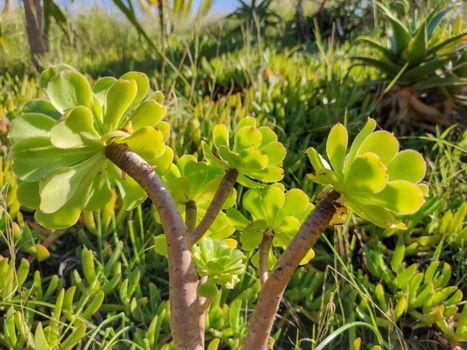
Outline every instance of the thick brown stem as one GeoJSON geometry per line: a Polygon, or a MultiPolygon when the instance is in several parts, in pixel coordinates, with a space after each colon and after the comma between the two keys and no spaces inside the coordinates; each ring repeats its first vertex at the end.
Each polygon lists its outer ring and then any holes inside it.
{"type": "Polygon", "coordinates": [[[114,143],[106,147],[105,153],[107,158],[135,180],[146,192],[153,203],[160,216],[163,229],[166,236],[168,249],[169,281],[170,317],[172,336],[177,350],[204,350],[204,314],[197,293],[197,289],[199,282],[199,277],[196,272],[192,259],[190,247],[186,245],[185,236],[186,228],[173,200],[165,185],[152,167],[143,159],[129,149],[127,145],[114,143]]]}
{"type": "Polygon", "coordinates": [[[24,5],[26,28],[31,55],[35,65],[38,66],[38,58],[48,52],[48,39],[44,21],[44,16],[42,2],[41,0],[23,0],[24,5]]]}
{"type": "Polygon", "coordinates": [[[260,294],[257,304],[255,308],[247,335],[242,348],[244,350],[261,350],[266,348],[275,317],[277,311],[284,291],[294,271],[310,249],[317,241],[330,222],[336,210],[335,201],[339,198],[339,194],[335,192],[330,192],[320,201],[301,226],[299,231],[277,262],[271,274],[262,288],[260,294]]]}
{"type": "Polygon", "coordinates": [[[226,173],[221,181],[212,201],[204,216],[198,226],[187,236],[188,244],[191,246],[197,242],[205,234],[212,224],[218,215],[232,190],[235,184],[239,172],[235,169],[229,169],[226,173]]]}
{"type": "Polygon", "coordinates": [[[191,200],[185,204],[185,218],[186,232],[188,233],[192,232],[195,228],[196,227],[197,215],[197,209],[196,202],[195,202],[191,200]]]}
{"type": "Polygon", "coordinates": [[[271,230],[266,230],[263,235],[259,250],[259,271],[261,286],[267,281],[269,272],[268,265],[268,261],[269,253],[271,248],[273,235],[271,230]]]}
{"type": "Polygon", "coordinates": [[[5,0],[4,2],[4,6],[2,11],[2,15],[6,15],[10,14],[11,11],[13,6],[13,0],[5,0]]]}

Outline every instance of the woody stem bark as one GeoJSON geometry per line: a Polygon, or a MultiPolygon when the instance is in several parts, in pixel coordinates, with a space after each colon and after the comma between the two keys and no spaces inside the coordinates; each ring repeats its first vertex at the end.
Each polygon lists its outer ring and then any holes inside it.
{"type": "Polygon", "coordinates": [[[249,330],[245,339],[242,350],[259,350],[266,349],[268,340],[283,293],[293,273],[310,248],[312,248],[328,225],[332,218],[336,210],[335,201],[339,198],[339,194],[335,192],[330,192],[320,201],[301,226],[297,234],[277,262],[271,274],[262,287],[259,298],[252,317],[249,330]]]}
{"type": "Polygon", "coordinates": [[[127,145],[114,143],[107,146],[105,150],[106,157],[135,180],[146,192],[153,203],[160,216],[162,226],[167,239],[168,253],[169,277],[170,320],[173,339],[177,350],[204,350],[204,314],[197,293],[199,278],[193,263],[191,250],[185,240],[186,227],[172,197],[164,184],[153,168],[143,159],[135,153],[131,151],[127,145]]]}
{"type": "Polygon", "coordinates": [[[192,199],[185,204],[185,218],[186,232],[188,233],[193,231],[196,226],[197,214],[197,207],[196,203],[192,199]]]}
{"type": "Polygon", "coordinates": [[[218,215],[232,190],[235,184],[236,180],[238,176],[238,171],[235,169],[229,169],[225,174],[217,190],[211,203],[204,216],[199,224],[187,237],[188,244],[190,247],[198,241],[205,234],[212,224],[218,215]]]}

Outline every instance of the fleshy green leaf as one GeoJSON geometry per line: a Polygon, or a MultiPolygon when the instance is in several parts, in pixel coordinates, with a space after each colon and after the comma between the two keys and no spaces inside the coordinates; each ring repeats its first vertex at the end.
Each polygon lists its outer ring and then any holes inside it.
{"type": "Polygon", "coordinates": [[[260,152],[258,149],[254,148],[245,149],[239,153],[240,155],[242,163],[242,170],[246,172],[253,171],[258,171],[264,168],[268,165],[268,157],[260,152]]]}
{"type": "Polygon", "coordinates": [[[427,45],[427,37],[426,22],[423,22],[421,26],[417,30],[417,31],[408,44],[407,48],[402,52],[402,58],[406,60],[411,63],[416,63],[422,61],[426,57],[427,45]]]}
{"type": "Polygon", "coordinates": [[[213,141],[216,148],[218,149],[222,146],[229,147],[229,132],[227,126],[223,124],[219,124],[214,127],[213,132],[213,141]]]}
{"type": "Polygon", "coordinates": [[[260,181],[268,183],[277,182],[283,179],[284,175],[284,171],[281,167],[277,166],[270,166],[266,168],[259,171],[248,173],[247,175],[260,181]]]}
{"type": "Polygon", "coordinates": [[[379,7],[383,10],[385,16],[390,22],[393,31],[392,38],[393,39],[392,46],[392,50],[394,54],[400,54],[407,46],[411,38],[410,34],[403,24],[402,24],[400,20],[393,15],[390,10],[383,5],[378,3],[379,7]]]}
{"type": "Polygon", "coordinates": [[[61,113],[70,108],[81,105],[87,107],[91,107],[92,99],[91,87],[83,75],[75,71],[70,70],[66,70],[59,73],[48,82],[47,89],[47,94],[54,107],[61,113]]]}
{"type": "Polygon", "coordinates": [[[238,152],[247,148],[252,147],[256,147],[260,145],[262,140],[262,136],[260,131],[256,127],[252,126],[246,126],[236,130],[235,139],[234,151],[238,152]]]}
{"type": "Polygon", "coordinates": [[[378,205],[365,204],[359,199],[354,200],[350,197],[348,202],[346,202],[346,206],[347,206],[359,216],[364,219],[380,227],[387,228],[395,228],[404,229],[405,225],[401,223],[394,216],[390,211],[378,205]]]}
{"type": "Polygon", "coordinates": [[[152,127],[143,127],[131,135],[118,141],[119,143],[123,143],[127,144],[129,148],[150,163],[154,161],[163,154],[165,150],[164,139],[162,133],[158,130],[152,127]]]}
{"type": "Polygon", "coordinates": [[[160,234],[162,235],[159,235],[154,238],[154,242],[153,247],[156,252],[161,255],[167,257],[168,255],[168,250],[167,243],[166,239],[165,234],[160,234]]]}
{"type": "Polygon", "coordinates": [[[94,94],[96,97],[100,105],[104,105],[105,101],[105,97],[108,90],[108,89],[118,80],[113,77],[103,77],[99,79],[98,79],[94,85],[92,89],[94,94]]]}
{"type": "Polygon", "coordinates": [[[377,155],[385,165],[391,160],[392,160],[397,153],[399,148],[399,144],[397,140],[394,135],[384,130],[380,130],[373,133],[366,137],[362,143],[358,150],[357,155],[361,155],[367,152],[371,152],[377,155]]]}
{"type": "Polygon", "coordinates": [[[23,140],[28,139],[34,137],[48,137],[51,128],[55,125],[56,121],[52,118],[44,114],[36,113],[25,113],[13,120],[9,134],[9,138],[12,143],[17,143],[23,140]]]}
{"type": "Polygon", "coordinates": [[[310,260],[314,258],[315,254],[316,253],[312,250],[314,249],[310,249],[302,260],[301,259],[300,265],[304,265],[308,263],[310,260]]]}
{"type": "Polygon", "coordinates": [[[49,139],[45,138],[30,138],[22,141],[13,145],[11,149],[11,154],[15,162],[13,168],[16,174],[21,180],[28,181],[39,181],[46,175],[58,168],[71,166],[84,160],[95,154],[95,150],[78,148],[68,149],[58,149],[52,146],[49,139]]]}
{"type": "Polygon", "coordinates": [[[23,182],[19,184],[18,189],[16,195],[19,202],[25,207],[29,209],[37,209],[40,203],[39,188],[39,182],[23,182]]]}
{"type": "Polygon", "coordinates": [[[170,147],[166,146],[165,146],[163,154],[155,159],[151,162],[150,161],[150,165],[154,166],[157,173],[161,176],[165,175],[169,170],[172,164],[174,157],[174,152],[170,147]]]}
{"type": "Polygon", "coordinates": [[[243,202],[242,203],[244,208],[250,212],[254,220],[261,219],[265,219],[266,215],[263,210],[263,204],[261,196],[261,190],[257,189],[251,189],[246,192],[243,198],[243,202]]]}
{"type": "Polygon", "coordinates": [[[167,107],[160,104],[153,100],[151,100],[141,104],[136,110],[131,118],[133,129],[136,131],[141,128],[146,126],[150,126],[155,127],[162,119],[167,111],[167,107]]]}
{"type": "Polygon", "coordinates": [[[89,190],[95,175],[101,168],[105,158],[103,152],[91,158],[69,168],[63,168],[55,171],[46,177],[40,184],[40,194],[41,200],[39,208],[43,213],[48,214],[54,213],[66,204],[70,199],[76,195],[80,197],[85,197],[89,190]]]}
{"type": "Polygon", "coordinates": [[[366,124],[356,136],[345,159],[345,175],[347,175],[350,166],[352,162],[353,162],[362,143],[367,137],[369,135],[372,133],[376,126],[376,120],[369,118],[366,124]]]}
{"type": "Polygon", "coordinates": [[[270,128],[268,127],[261,127],[257,130],[259,130],[262,136],[262,141],[261,146],[263,147],[269,144],[270,143],[278,140],[276,133],[270,128]]]}
{"type": "Polygon", "coordinates": [[[221,147],[218,149],[220,157],[224,160],[229,164],[231,168],[233,168],[237,169],[241,167],[242,162],[242,158],[236,153],[231,151],[228,147],[224,146],[219,146],[221,147]]]}
{"type": "Polygon", "coordinates": [[[56,109],[48,100],[40,99],[32,99],[25,104],[22,109],[23,114],[24,113],[37,113],[44,114],[54,119],[54,120],[58,120],[59,119],[61,115],[56,109]]]}
{"type": "Polygon", "coordinates": [[[72,109],[62,122],[61,121],[52,128],[50,134],[50,139],[53,145],[58,148],[64,148],[64,149],[76,147],[81,147],[92,143],[94,147],[103,148],[103,145],[100,145],[98,141],[100,137],[93,125],[93,117],[91,112],[87,107],[79,106],[72,109]]]}
{"type": "Polygon", "coordinates": [[[423,179],[425,175],[426,169],[426,165],[424,160],[421,154],[413,150],[404,150],[397,154],[393,160],[388,164],[388,168],[389,176],[390,180],[406,180],[415,183],[417,183],[423,179]]]}
{"type": "Polygon", "coordinates": [[[282,162],[286,155],[286,149],[282,143],[276,141],[272,141],[262,148],[261,147],[261,152],[268,156],[269,162],[269,164],[273,165],[274,164],[279,164],[282,162]]]}
{"type": "Polygon", "coordinates": [[[256,119],[252,117],[246,117],[242,119],[237,123],[236,130],[238,130],[246,126],[256,126],[256,119]]]}
{"type": "Polygon", "coordinates": [[[91,211],[97,210],[104,207],[112,198],[112,191],[109,180],[107,170],[104,168],[95,176],[87,202],[84,209],[91,211]]]}
{"type": "Polygon", "coordinates": [[[204,297],[213,299],[213,298],[217,295],[218,291],[215,284],[209,281],[203,283],[198,286],[197,291],[198,295],[204,297]]]}
{"type": "Polygon", "coordinates": [[[137,83],[133,80],[119,80],[110,87],[106,94],[104,109],[104,123],[107,127],[107,131],[118,129],[120,121],[136,97],[137,91],[137,83]]]}
{"type": "Polygon", "coordinates": [[[299,189],[290,189],[285,195],[285,201],[282,207],[280,212],[281,216],[296,215],[302,213],[311,207],[308,196],[307,197],[306,193],[299,189]]]}
{"type": "Polygon", "coordinates": [[[347,130],[342,124],[338,123],[331,130],[327,139],[326,146],[326,150],[328,158],[332,166],[337,173],[342,175],[343,173],[344,158],[347,150],[348,138],[347,130]]]}
{"type": "Polygon", "coordinates": [[[137,91],[136,95],[132,104],[133,105],[137,104],[139,102],[145,97],[149,90],[149,80],[145,73],[132,71],[124,74],[120,77],[120,79],[129,80],[134,80],[137,86],[137,91]]]}
{"type": "Polygon", "coordinates": [[[350,167],[349,172],[345,180],[345,185],[346,193],[358,193],[365,192],[376,193],[384,189],[388,180],[388,175],[386,167],[381,161],[379,157],[373,153],[365,153],[365,154],[358,156],[352,163],[350,167]]]}
{"type": "Polygon", "coordinates": [[[326,160],[312,147],[309,147],[306,152],[311,164],[312,165],[315,172],[318,172],[324,169],[326,169],[330,170],[330,167],[326,160]]]}
{"type": "Polygon", "coordinates": [[[72,66],[65,64],[59,64],[51,66],[42,72],[39,79],[39,86],[40,86],[42,90],[46,91],[49,81],[59,73],[63,71],[76,71],[72,66]]]}
{"type": "Polygon", "coordinates": [[[372,196],[372,202],[387,208],[400,215],[404,215],[413,213],[420,209],[424,202],[424,197],[423,193],[417,185],[405,180],[395,180],[389,182],[385,188],[380,192],[372,196]]]}
{"type": "Polygon", "coordinates": [[[285,196],[283,192],[283,188],[276,186],[272,185],[265,188],[262,192],[262,202],[264,217],[268,222],[272,222],[280,209],[284,204],[285,200],[285,196]]]}

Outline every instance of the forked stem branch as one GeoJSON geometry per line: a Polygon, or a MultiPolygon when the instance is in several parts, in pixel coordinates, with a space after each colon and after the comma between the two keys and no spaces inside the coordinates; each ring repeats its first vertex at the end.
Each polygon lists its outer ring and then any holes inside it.
{"type": "Polygon", "coordinates": [[[260,292],[259,298],[253,313],[249,329],[242,348],[244,350],[261,350],[266,349],[269,337],[283,293],[293,273],[307,253],[315,244],[330,222],[336,210],[335,201],[339,198],[339,194],[333,191],[329,193],[322,198],[300,227],[299,231],[277,262],[271,274],[264,284],[260,292]]]}

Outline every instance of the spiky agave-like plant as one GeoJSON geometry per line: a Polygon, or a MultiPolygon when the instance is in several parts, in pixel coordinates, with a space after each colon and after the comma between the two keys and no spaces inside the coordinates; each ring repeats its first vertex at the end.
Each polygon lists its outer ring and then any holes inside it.
{"type": "Polygon", "coordinates": [[[462,26],[460,14],[453,25],[447,25],[444,20],[454,6],[443,7],[441,2],[424,17],[409,16],[409,8],[405,7],[405,16],[401,18],[384,5],[378,4],[390,30],[386,39],[387,43],[380,43],[368,37],[361,37],[356,40],[357,44],[365,45],[375,53],[374,57],[357,56],[353,57],[358,63],[374,67],[381,71],[389,82],[396,80],[396,84],[391,90],[389,96],[382,101],[378,109],[379,113],[385,120],[385,127],[390,128],[400,124],[403,133],[410,128],[412,124],[448,124],[448,116],[452,109],[455,100],[452,96],[459,92],[459,87],[467,85],[467,78],[462,69],[467,48],[465,42],[467,31],[462,26]]]}

